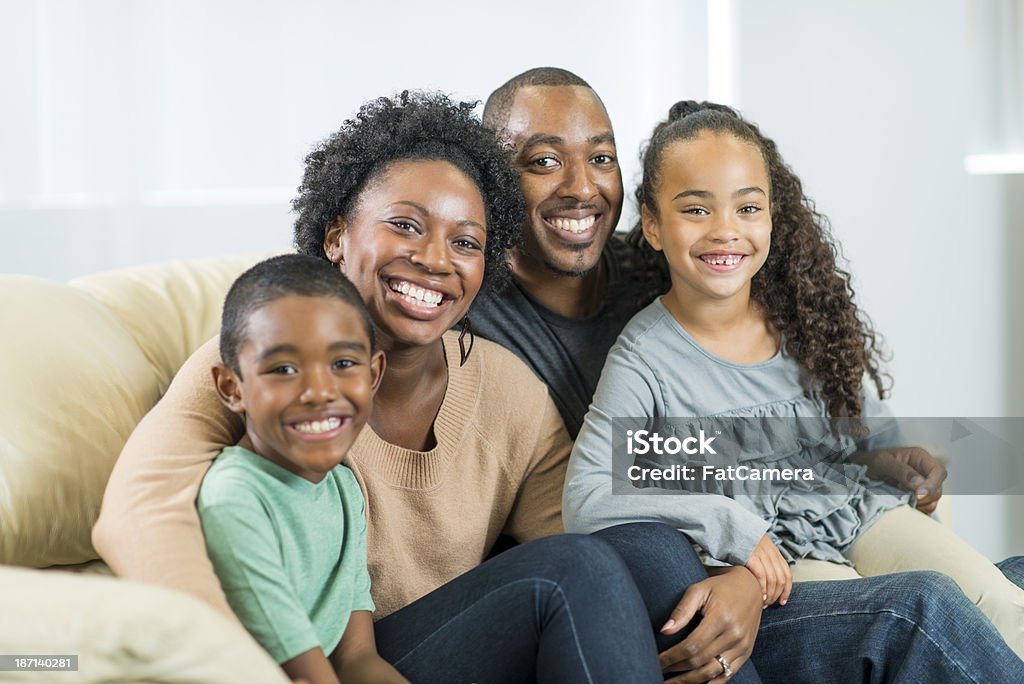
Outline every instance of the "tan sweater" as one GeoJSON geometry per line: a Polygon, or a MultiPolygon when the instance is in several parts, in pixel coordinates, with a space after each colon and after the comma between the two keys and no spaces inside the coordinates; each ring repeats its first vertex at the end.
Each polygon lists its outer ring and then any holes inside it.
{"type": "MultiPolygon", "coordinates": [[[[456,334],[448,332],[443,338],[449,371],[448,386],[434,426],[438,446],[428,452],[408,450],[383,441],[368,425],[356,440],[345,462],[353,469],[366,497],[368,524],[368,560],[377,618],[384,617],[479,564],[502,531],[521,541],[561,532],[560,499],[571,442],[546,388],[518,358],[496,344],[477,338],[465,367],[460,367],[456,334]]],[[[210,368],[219,361],[216,340],[209,341],[184,364],[165,396],[132,433],[111,475],[92,540],[98,552],[117,574],[185,591],[232,615],[206,554],[195,505],[199,484],[220,448],[236,443],[245,432],[241,420],[221,405],[214,388],[210,368]]]]}

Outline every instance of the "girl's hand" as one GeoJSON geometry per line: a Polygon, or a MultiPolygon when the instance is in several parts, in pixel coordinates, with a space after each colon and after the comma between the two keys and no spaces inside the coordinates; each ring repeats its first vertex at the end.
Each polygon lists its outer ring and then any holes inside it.
{"type": "Polygon", "coordinates": [[[947,476],[946,468],[926,450],[918,447],[907,447],[876,450],[855,455],[850,460],[868,466],[867,474],[874,479],[888,481],[906,490],[915,493],[917,510],[929,515],[933,513],[942,494],[942,484],[947,476]]]}
{"type": "Polygon", "coordinates": [[[792,573],[788,563],[766,533],[761,539],[745,565],[761,585],[763,604],[764,608],[778,601],[780,605],[785,605],[789,598],[792,588],[792,573]]]}
{"type": "Polygon", "coordinates": [[[708,569],[715,575],[689,587],[661,630],[662,634],[675,634],[691,622],[699,612],[702,616],[701,621],[684,640],[661,653],[659,659],[663,673],[683,673],[667,680],[666,684],[693,684],[705,682],[724,682],[722,667],[715,656],[720,656],[729,663],[734,674],[750,657],[758,631],[762,608],[758,583],[747,569],[740,567],[708,569]]]}

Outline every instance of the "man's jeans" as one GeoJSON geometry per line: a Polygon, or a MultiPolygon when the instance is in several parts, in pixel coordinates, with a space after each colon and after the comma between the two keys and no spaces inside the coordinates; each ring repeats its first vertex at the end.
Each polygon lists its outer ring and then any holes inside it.
{"type": "MultiPolygon", "coordinates": [[[[752,659],[763,681],[792,683],[887,682],[913,683],[998,682],[1024,682],[1024,664],[1009,648],[988,620],[947,576],[932,572],[911,572],[853,580],[796,583],[786,607],[773,606],[764,611],[752,659]]],[[[594,533],[612,545],[624,559],[641,592],[655,633],[665,621],[687,586],[707,576],[688,540],[679,532],[661,523],[632,523],[594,533]]],[[[1024,578],[1024,557],[1001,562],[1000,569],[1019,586],[1024,578]]],[[[679,640],[656,635],[659,651],[679,640]]],[[[748,664],[739,673],[751,675],[748,664]]]]}

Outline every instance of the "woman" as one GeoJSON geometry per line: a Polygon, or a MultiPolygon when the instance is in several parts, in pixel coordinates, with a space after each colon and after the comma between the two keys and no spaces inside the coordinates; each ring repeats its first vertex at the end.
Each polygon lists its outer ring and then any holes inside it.
{"type": "MultiPolygon", "coordinates": [[[[366,493],[368,551],[379,653],[411,681],[661,681],[646,610],[621,560],[602,539],[561,534],[560,498],[570,442],[546,389],[518,359],[495,344],[473,338],[464,315],[485,280],[504,277],[504,255],[523,221],[522,195],[504,149],[472,118],[470,104],[454,104],[443,96],[403,94],[395,100],[383,98],[369,104],[310,154],[297,201],[295,239],[299,251],[336,263],[358,289],[374,319],[388,364],[367,425],[352,447],[348,462],[366,493]],[[500,533],[514,537],[522,545],[483,563],[500,533]],[[447,332],[461,322],[463,333],[447,332]]],[[[220,406],[209,373],[219,356],[210,342],[185,363],[166,395],[130,437],[112,475],[94,534],[95,546],[118,574],[186,590],[230,614],[206,556],[194,504],[197,487],[217,451],[242,437],[243,423],[220,406]]]]}

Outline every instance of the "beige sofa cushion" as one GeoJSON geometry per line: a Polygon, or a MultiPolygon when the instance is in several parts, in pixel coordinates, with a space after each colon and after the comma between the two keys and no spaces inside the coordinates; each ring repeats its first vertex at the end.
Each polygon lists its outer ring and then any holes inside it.
{"type": "Polygon", "coordinates": [[[74,564],[97,558],[89,537],[111,469],[131,431],[166,389],[175,372],[196,347],[217,333],[224,295],[237,274],[266,255],[255,254],[186,262],[170,262],[93,275],[64,284],[26,276],[0,276],[0,310],[4,326],[0,342],[0,544],[0,563],[41,567],[56,564],[74,564]]]}
{"type": "Polygon", "coordinates": [[[0,653],[32,655],[79,655],[78,672],[0,673],[4,682],[207,682],[211,684],[282,684],[289,679],[245,631],[199,601],[179,592],[117,579],[5,567],[0,567],[0,587],[7,589],[17,587],[17,591],[0,591],[0,653]]]}
{"type": "Polygon", "coordinates": [[[273,254],[251,254],[190,261],[171,261],[92,275],[70,281],[69,285],[87,292],[111,309],[132,336],[145,357],[149,361],[158,380],[160,395],[166,390],[177,371],[193,351],[218,332],[223,300],[230,286],[240,273],[258,261],[273,254]]]}
{"type": "Polygon", "coordinates": [[[24,276],[0,276],[0,307],[5,324],[0,349],[0,377],[4,378],[0,398],[0,563],[37,566],[82,562],[96,557],[89,539],[111,468],[131,430],[159,397],[158,383],[151,366],[116,316],[109,309],[85,292],[61,284],[24,276]]]}

